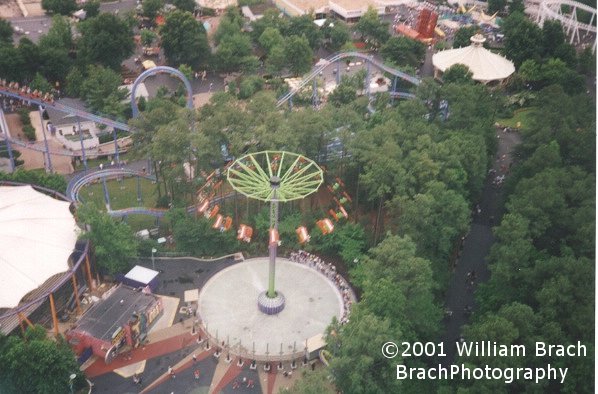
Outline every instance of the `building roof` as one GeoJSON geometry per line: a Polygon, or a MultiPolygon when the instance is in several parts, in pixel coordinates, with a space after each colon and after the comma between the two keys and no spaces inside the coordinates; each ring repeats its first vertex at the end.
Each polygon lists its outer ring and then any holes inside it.
{"type": "Polygon", "coordinates": [[[160,272],[138,265],[134,266],[125,276],[125,278],[132,280],[139,283],[145,284],[149,284],[160,272]]]}
{"type": "MultiPolygon", "coordinates": [[[[76,122],[84,123],[91,122],[90,120],[86,119],[67,113],[57,110],[51,107],[47,107],[46,112],[49,118],[49,122],[58,127],[62,126],[75,125],[78,123],[76,122]]],[[[78,99],[66,98],[62,98],[56,102],[77,110],[88,111],[83,101],[78,99]]]]}
{"type": "Polygon", "coordinates": [[[75,219],[69,210],[70,202],[57,200],[33,189],[30,185],[25,186],[0,186],[0,308],[15,308],[26,294],[42,285],[52,276],[69,270],[68,260],[74,250],[79,232],[75,219]]]}
{"type": "Polygon", "coordinates": [[[486,82],[505,79],[515,72],[515,68],[513,63],[507,59],[484,48],[482,45],[485,39],[482,35],[477,34],[471,38],[472,44],[467,47],[442,51],[434,54],[432,59],[434,67],[443,72],[455,64],[463,64],[467,66],[473,74],[473,79],[482,82],[486,82]]]}
{"type": "Polygon", "coordinates": [[[94,337],[106,341],[110,341],[116,329],[126,324],[132,317],[136,313],[142,313],[157,300],[156,296],[154,295],[135,290],[127,286],[119,285],[114,289],[110,295],[94,304],[80,319],[77,323],[76,331],[85,332],[94,337]]]}

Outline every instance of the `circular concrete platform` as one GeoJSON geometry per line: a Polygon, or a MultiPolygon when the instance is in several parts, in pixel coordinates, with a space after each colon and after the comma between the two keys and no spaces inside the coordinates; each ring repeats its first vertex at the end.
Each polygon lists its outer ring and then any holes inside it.
{"type": "Polygon", "coordinates": [[[285,307],[279,314],[267,315],[258,310],[257,300],[260,293],[267,289],[268,279],[268,257],[247,260],[224,269],[212,277],[200,291],[198,311],[204,327],[214,341],[218,340],[220,346],[228,341],[231,353],[245,357],[252,357],[254,349],[256,359],[277,358],[281,357],[281,343],[283,358],[290,358],[304,350],[307,339],[324,332],[334,316],[339,319],[342,314],[343,304],[340,292],[323,274],[307,266],[281,258],[276,259],[276,290],[284,294],[286,301],[285,307]]]}

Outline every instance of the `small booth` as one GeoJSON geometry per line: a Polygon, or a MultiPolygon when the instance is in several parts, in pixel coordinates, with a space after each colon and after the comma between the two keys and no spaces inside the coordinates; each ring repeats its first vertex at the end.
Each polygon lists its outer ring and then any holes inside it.
{"type": "Polygon", "coordinates": [[[159,272],[142,266],[137,265],[123,276],[117,279],[122,283],[133,288],[144,288],[147,286],[153,293],[156,290],[159,282],[158,277],[159,272]]]}

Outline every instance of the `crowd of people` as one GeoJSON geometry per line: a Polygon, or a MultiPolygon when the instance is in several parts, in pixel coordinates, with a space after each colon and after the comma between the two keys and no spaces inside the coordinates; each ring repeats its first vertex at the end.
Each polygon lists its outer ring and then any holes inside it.
{"type": "Polygon", "coordinates": [[[333,264],[325,262],[321,258],[317,256],[302,250],[295,252],[291,252],[289,259],[294,262],[306,265],[317,270],[324,275],[334,284],[341,294],[343,301],[343,313],[340,320],[341,324],[345,324],[349,321],[350,307],[356,300],[355,294],[346,280],[337,272],[336,268],[333,264]]]}

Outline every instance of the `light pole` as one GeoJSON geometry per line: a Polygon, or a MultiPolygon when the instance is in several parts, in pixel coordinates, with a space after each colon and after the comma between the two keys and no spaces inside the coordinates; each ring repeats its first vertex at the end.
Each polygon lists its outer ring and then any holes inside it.
{"type": "Polygon", "coordinates": [[[73,389],[73,382],[76,377],[76,373],[75,375],[74,373],[69,376],[69,385],[71,394],[74,394],[73,389]]]}
{"type": "Polygon", "coordinates": [[[157,249],[156,248],[152,248],[151,253],[152,253],[151,257],[152,263],[152,267],[154,271],[155,269],[155,260],[154,255],[157,251],[157,249]]]}

